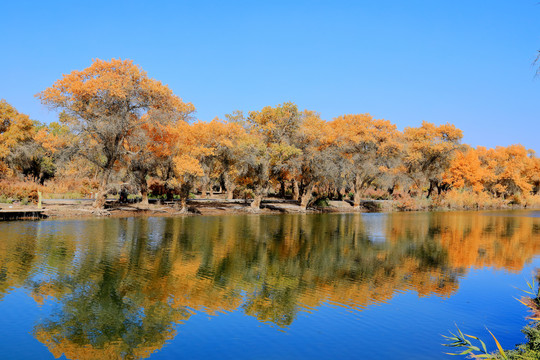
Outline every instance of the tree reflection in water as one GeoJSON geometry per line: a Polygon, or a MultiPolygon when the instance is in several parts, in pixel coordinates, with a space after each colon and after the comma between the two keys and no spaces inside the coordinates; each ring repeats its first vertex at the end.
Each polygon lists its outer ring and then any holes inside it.
{"type": "Polygon", "coordinates": [[[229,311],[240,311],[261,321],[280,327],[286,327],[293,323],[299,312],[327,303],[360,310],[370,305],[387,301],[398,291],[414,290],[421,296],[430,295],[449,296],[457,290],[459,278],[471,267],[491,266],[517,271],[536,254],[540,253],[540,219],[526,216],[490,216],[480,213],[362,214],[109,219],[76,221],[45,221],[30,226],[26,223],[13,223],[0,229],[0,298],[13,288],[26,287],[39,304],[49,301],[54,304],[54,310],[34,326],[33,335],[46,345],[55,357],[65,356],[74,359],[145,358],[175,336],[180,324],[198,311],[213,315],[229,311]]]}

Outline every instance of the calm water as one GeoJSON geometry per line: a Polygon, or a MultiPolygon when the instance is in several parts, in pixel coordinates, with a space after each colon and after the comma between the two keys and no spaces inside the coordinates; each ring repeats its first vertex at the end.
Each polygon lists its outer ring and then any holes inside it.
{"type": "Polygon", "coordinates": [[[228,358],[233,359],[348,359],[419,359],[454,358],[445,355],[440,334],[446,334],[457,323],[463,331],[482,336],[493,350],[485,325],[494,333],[506,348],[524,340],[519,330],[526,324],[526,310],[516,299],[540,265],[540,213],[528,211],[505,212],[288,215],[167,218],[128,218],[0,223],[0,346],[2,359],[119,359],[123,358],[180,359],[228,358]]]}

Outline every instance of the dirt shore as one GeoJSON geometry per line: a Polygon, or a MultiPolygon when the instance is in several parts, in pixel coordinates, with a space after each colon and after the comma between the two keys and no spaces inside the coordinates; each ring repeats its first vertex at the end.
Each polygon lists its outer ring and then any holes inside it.
{"type": "MultiPolygon", "coordinates": [[[[57,199],[53,200],[45,200],[42,207],[44,217],[55,218],[74,218],[104,216],[115,217],[146,216],[177,216],[216,215],[249,214],[309,213],[332,212],[355,212],[368,211],[369,207],[356,211],[349,202],[341,201],[332,201],[330,206],[322,208],[310,208],[304,211],[295,201],[276,199],[267,199],[261,205],[261,209],[255,212],[250,207],[249,202],[242,200],[204,199],[195,199],[188,202],[189,211],[185,213],[178,210],[174,203],[152,203],[147,206],[143,206],[139,203],[129,204],[119,204],[112,201],[108,202],[105,210],[96,212],[92,205],[92,200],[66,200],[57,199]]],[[[0,204],[0,210],[7,211],[34,211],[39,208],[35,205],[7,204],[0,204]]]]}

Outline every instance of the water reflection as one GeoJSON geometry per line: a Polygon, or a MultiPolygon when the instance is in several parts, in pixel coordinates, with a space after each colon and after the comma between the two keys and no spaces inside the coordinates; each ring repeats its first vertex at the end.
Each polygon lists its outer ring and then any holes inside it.
{"type": "Polygon", "coordinates": [[[146,358],[176,336],[180,326],[198,311],[213,315],[229,311],[240,311],[270,325],[285,328],[294,322],[300,311],[309,311],[324,303],[360,310],[370,305],[387,301],[398,291],[414,290],[420,295],[449,296],[458,289],[460,278],[472,267],[489,266],[517,271],[536,254],[540,253],[540,218],[531,216],[487,216],[481,213],[426,213],[422,214],[358,214],[114,219],[0,224],[0,301],[11,289],[25,287],[38,304],[51,303],[53,309],[35,324],[32,334],[58,358],[63,354],[70,359],[146,358]]]}

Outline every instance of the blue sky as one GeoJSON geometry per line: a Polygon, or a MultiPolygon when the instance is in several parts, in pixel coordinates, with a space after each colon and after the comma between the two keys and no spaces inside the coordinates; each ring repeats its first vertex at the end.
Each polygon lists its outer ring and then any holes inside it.
{"type": "Polygon", "coordinates": [[[196,106],[198,119],[209,120],[238,109],[247,111],[292,100],[301,108],[319,111],[326,120],[347,113],[366,113],[395,122],[399,128],[420,125],[422,120],[439,124],[449,122],[464,130],[464,142],[473,145],[493,146],[520,143],[540,153],[540,78],[535,78],[532,63],[540,46],[540,6],[537,0],[410,1],[396,0],[362,1],[313,1],[94,1],[6,2],[2,3],[0,74],[0,96],[34,119],[47,122],[56,120],[56,116],[41,105],[34,95],[49,86],[64,73],[89,66],[92,59],[128,58],[140,65],[151,76],[169,85],[175,93],[196,106]]]}

